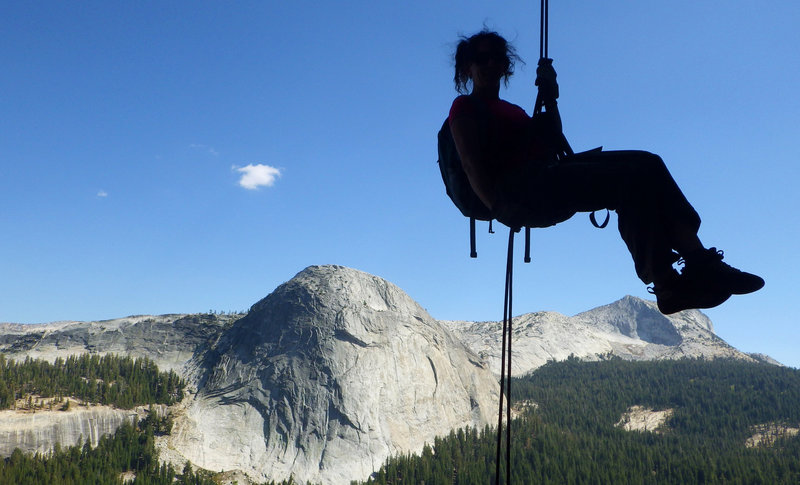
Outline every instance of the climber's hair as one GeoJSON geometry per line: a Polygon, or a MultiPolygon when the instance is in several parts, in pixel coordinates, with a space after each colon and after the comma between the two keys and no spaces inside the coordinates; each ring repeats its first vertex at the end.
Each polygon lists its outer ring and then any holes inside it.
{"type": "Polygon", "coordinates": [[[463,94],[467,93],[468,89],[467,85],[471,79],[469,73],[469,66],[473,62],[479,45],[485,41],[490,43],[491,47],[504,60],[504,68],[503,79],[506,86],[509,78],[514,73],[515,62],[523,62],[517,54],[515,48],[504,38],[496,32],[485,29],[469,37],[462,36],[457,46],[454,57],[455,63],[455,71],[454,80],[455,88],[458,92],[463,94]]]}

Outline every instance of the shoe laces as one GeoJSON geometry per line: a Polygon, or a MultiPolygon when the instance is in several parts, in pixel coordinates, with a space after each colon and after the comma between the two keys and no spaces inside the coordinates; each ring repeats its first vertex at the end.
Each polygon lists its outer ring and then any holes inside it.
{"type": "MultiPolygon", "coordinates": [[[[681,274],[684,274],[689,266],[693,266],[707,264],[710,262],[719,263],[725,266],[730,266],[722,261],[724,257],[724,251],[713,247],[705,250],[705,253],[701,259],[691,265],[687,266],[687,262],[685,258],[681,257],[675,262],[682,267],[681,274]]],[[[693,269],[689,270],[693,272],[693,269]]]]}
{"type": "Polygon", "coordinates": [[[733,274],[741,274],[742,271],[728,264],[723,261],[724,255],[724,251],[714,248],[710,248],[709,253],[710,257],[719,265],[718,267],[724,271],[733,274]]]}

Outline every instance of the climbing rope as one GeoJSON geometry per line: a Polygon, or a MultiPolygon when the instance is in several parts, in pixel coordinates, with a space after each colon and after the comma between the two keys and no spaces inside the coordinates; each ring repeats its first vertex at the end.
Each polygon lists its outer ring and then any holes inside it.
{"type": "Polygon", "coordinates": [[[541,0],[540,13],[540,59],[544,58],[548,58],[548,36],[549,24],[548,20],[549,14],[549,0],[541,0]]]}
{"type": "MultiPolygon", "coordinates": [[[[548,57],[549,17],[549,0],[541,0],[540,5],[540,34],[539,65],[541,65],[548,57]]],[[[541,93],[537,93],[534,110],[534,115],[537,115],[541,113],[543,105],[543,100],[541,93]]]]}
{"type": "Polygon", "coordinates": [[[511,438],[511,353],[513,282],[513,257],[514,235],[519,229],[511,228],[509,234],[505,282],[501,356],[501,371],[499,404],[496,458],[496,471],[495,484],[500,485],[500,470],[502,439],[504,393],[507,393],[506,406],[506,453],[505,457],[506,469],[506,484],[510,484],[511,465],[510,460],[511,438]]]}
{"type": "MultiPolygon", "coordinates": [[[[501,365],[500,388],[497,434],[495,485],[500,485],[501,453],[502,446],[504,401],[506,406],[506,421],[505,485],[511,485],[511,462],[510,458],[511,444],[511,349],[513,312],[512,308],[513,298],[513,263],[514,235],[521,229],[511,227],[509,233],[505,282],[501,354],[501,365]]],[[[540,15],[540,62],[552,62],[548,59],[549,9],[549,0],[541,0],[540,15]]],[[[530,227],[525,227],[525,263],[530,262],[530,227]]],[[[562,133],[562,146],[561,155],[572,154],[572,151],[562,133]]],[[[534,114],[540,113],[543,105],[541,94],[537,94],[534,114]]]]}

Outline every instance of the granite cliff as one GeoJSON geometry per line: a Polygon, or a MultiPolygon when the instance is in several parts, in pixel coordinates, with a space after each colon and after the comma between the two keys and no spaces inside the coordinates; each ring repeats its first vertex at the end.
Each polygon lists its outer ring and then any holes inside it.
{"type": "Polygon", "coordinates": [[[365,478],[392,454],[420,451],[424,443],[457,427],[488,425],[496,408],[499,387],[486,365],[473,353],[396,286],[376,277],[341,266],[309,267],[252,307],[249,313],[230,328],[213,348],[194,362],[198,369],[198,390],[170,438],[170,445],[198,466],[216,470],[238,465],[257,480],[289,478],[327,483],[345,483],[354,478],[365,478]]]}
{"type": "MultiPolygon", "coordinates": [[[[80,406],[76,404],[67,411],[48,411],[42,410],[38,412],[6,410],[0,411],[0,456],[8,456],[18,447],[24,452],[39,453],[45,454],[52,450],[55,443],[59,443],[63,447],[73,446],[82,443],[88,442],[95,447],[102,436],[113,433],[126,421],[144,418],[149,408],[142,406],[129,410],[116,409],[106,406],[80,406]]],[[[166,406],[156,406],[156,412],[167,413],[166,406]]]]}

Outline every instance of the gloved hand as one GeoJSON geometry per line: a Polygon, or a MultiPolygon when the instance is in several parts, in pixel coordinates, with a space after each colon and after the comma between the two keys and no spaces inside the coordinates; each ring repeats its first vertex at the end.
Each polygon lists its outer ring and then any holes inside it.
{"type": "Polygon", "coordinates": [[[536,73],[537,73],[535,84],[539,88],[539,92],[542,98],[545,103],[557,99],[559,96],[559,89],[556,80],[557,75],[552,65],[553,60],[548,58],[542,58],[539,61],[536,73]]]}

